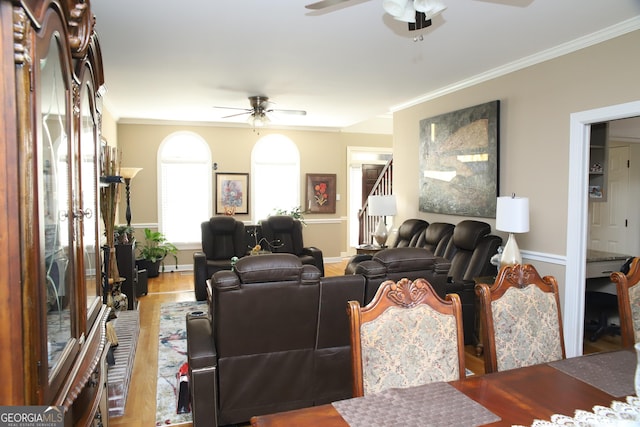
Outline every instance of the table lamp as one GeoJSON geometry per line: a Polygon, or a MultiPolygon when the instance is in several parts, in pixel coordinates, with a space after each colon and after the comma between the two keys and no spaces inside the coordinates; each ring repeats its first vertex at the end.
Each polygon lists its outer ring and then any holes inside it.
{"type": "Polygon", "coordinates": [[[126,214],[127,226],[130,227],[131,223],[130,193],[130,182],[137,174],[143,168],[120,168],[120,175],[124,180],[125,184],[126,198],[126,214]]]}
{"type": "Polygon", "coordinates": [[[501,266],[517,264],[522,264],[522,257],[513,233],[524,233],[529,231],[529,198],[517,197],[513,193],[512,196],[497,197],[496,218],[496,230],[505,231],[509,233],[508,241],[503,250],[500,262],[501,266]]]}
{"type": "Polygon", "coordinates": [[[396,215],[397,211],[395,195],[375,195],[373,196],[369,196],[368,201],[368,211],[370,216],[382,216],[379,222],[374,235],[375,240],[381,248],[385,248],[388,236],[388,232],[386,222],[386,217],[396,215]]]}

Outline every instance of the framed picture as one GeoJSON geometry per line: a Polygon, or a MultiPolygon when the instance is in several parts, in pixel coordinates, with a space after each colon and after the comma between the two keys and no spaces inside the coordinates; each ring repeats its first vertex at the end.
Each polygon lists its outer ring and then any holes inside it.
{"type": "Polygon", "coordinates": [[[238,214],[249,214],[249,173],[216,173],[216,214],[225,214],[229,215],[238,214]]]}
{"type": "Polygon", "coordinates": [[[336,174],[306,174],[306,212],[313,213],[336,213],[336,174]]]}
{"type": "Polygon", "coordinates": [[[603,195],[601,186],[597,185],[591,185],[593,186],[589,186],[589,197],[593,199],[599,199],[603,198],[603,195]]]}
{"type": "Polygon", "coordinates": [[[475,217],[495,218],[498,191],[499,115],[499,100],[444,114],[420,121],[419,168],[419,211],[426,212],[475,217]]]}

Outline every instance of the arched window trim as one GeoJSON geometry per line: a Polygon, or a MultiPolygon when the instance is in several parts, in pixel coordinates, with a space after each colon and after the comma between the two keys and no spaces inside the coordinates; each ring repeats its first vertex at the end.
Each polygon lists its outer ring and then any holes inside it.
{"type": "MultiPolygon", "coordinates": [[[[167,235],[167,227],[163,205],[166,200],[163,196],[165,190],[163,182],[163,165],[169,165],[173,164],[177,165],[190,164],[203,166],[202,172],[206,171],[206,179],[198,179],[197,185],[190,180],[181,186],[181,191],[194,192],[192,196],[194,200],[205,200],[206,204],[206,213],[198,215],[197,239],[195,236],[189,241],[179,241],[182,239],[173,239],[168,235],[168,239],[180,249],[190,249],[200,245],[200,237],[199,224],[212,216],[212,203],[213,199],[212,190],[212,178],[211,163],[212,155],[211,150],[206,140],[197,133],[189,131],[178,131],[170,134],[165,137],[158,148],[157,161],[157,191],[158,230],[167,235]],[[187,156],[183,159],[171,158],[164,158],[166,155],[167,146],[175,141],[184,141],[185,138],[201,145],[203,149],[197,156],[187,156]]],[[[185,223],[189,223],[193,222],[185,219],[185,223]]],[[[184,206],[181,206],[181,210],[184,211],[184,206]]],[[[184,150],[181,152],[191,154],[184,150]]]]}
{"type": "MultiPolygon", "coordinates": [[[[300,153],[296,144],[289,138],[280,134],[272,134],[260,138],[255,144],[251,154],[251,186],[253,189],[251,197],[251,217],[254,223],[258,223],[265,215],[261,214],[261,204],[259,198],[261,194],[259,182],[262,185],[269,180],[260,176],[258,169],[262,166],[290,166],[292,170],[290,175],[285,182],[291,185],[291,191],[294,195],[291,200],[291,206],[279,206],[279,208],[286,209],[290,209],[300,205],[300,153]],[[274,162],[270,159],[263,159],[259,157],[264,146],[267,153],[277,153],[277,156],[273,156],[274,162]],[[278,146],[275,150],[272,146],[277,144],[278,146]]],[[[277,189],[281,189],[282,183],[280,179],[268,186],[277,189]]]]}

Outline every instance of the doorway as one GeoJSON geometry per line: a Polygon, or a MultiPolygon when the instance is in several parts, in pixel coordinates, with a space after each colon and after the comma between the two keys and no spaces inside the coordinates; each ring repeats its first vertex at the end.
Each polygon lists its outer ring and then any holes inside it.
{"type": "Polygon", "coordinates": [[[640,116],[640,101],[627,103],[570,114],[570,141],[567,228],[567,241],[564,302],[563,310],[566,353],[567,357],[574,357],[582,354],[583,350],[586,254],[588,233],[588,195],[587,191],[588,181],[590,129],[591,124],[632,117],[640,116]]]}
{"type": "Polygon", "coordinates": [[[347,176],[349,177],[348,190],[348,210],[347,227],[349,231],[348,248],[350,250],[360,244],[359,239],[359,229],[358,214],[363,202],[363,198],[367,197],[366,188],[367,176],[374,172],[378,168],[382,169],[387,162],[392,158],[392,148],[376,147],[347,147],[347,176]]]}

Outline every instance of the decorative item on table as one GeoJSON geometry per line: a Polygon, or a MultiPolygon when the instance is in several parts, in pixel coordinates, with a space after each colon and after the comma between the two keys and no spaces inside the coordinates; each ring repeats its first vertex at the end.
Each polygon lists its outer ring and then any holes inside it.
{"type": "Polygon", "coordinates": [[[102,150],[100,188],[100,210],[104,225],[104,230],[108,252],[105,256],[108,261],[107,267],[105,272],[106,280],[103,291],[103,302],[108,305],[111,301],[112,295],[112,287],[120,282],[120,277],[117,265],[115,253],[115,238],[114,231],[118,200],[118,189],[117,185],[123,181],[120,175],[120,154],[116,147],[111,147],[107,145],[105,140],[102,150]]]}
{"type": "Polygon", "coordinates": [[[239,259],[237,256],[235,256],[231,258],[231,271],[235,271],[235,265],[239,259]]]}
{"type": "Polygon", "coordinates": [[[500,262],[501,266],[518,264],[522,264],[522,257],[513,233],[524,233],[529,231],[529,199],[522,197],[516,197],[514,192],[511,196],[503,196],[497,198],[496,214],[496,230],[505,231],[509,233],[508,241],[503,250],[500,262]]]}
{"type": "Polygon", "coordinates": [[[380,216],[379,222],[374,235],[374,238],[381,248],[386,248],[386,243],[389,234],[388,231],[386,221],[387,216],[393,216],[397,214],[396,199],[394,195],[374,195],[368,197],[368,212],[370,216],[380,216]]]}
{"type": "Polygon", "coordinates": [[[236,206],[224,206],[224,215],[231,216],[235,215],[236,211],[236,206]]]}
{"type": "Polygon", "coordinates": [[[283,245],[278,239],[273,242],[268,242],[265,238],[261,238],[259,242],[251,249],[250,254],[255,255],[263,254],[272,252],[272,250],[283,246],[283,245]],[[265,247],[268,249],[263,249],[265,247]]]}

